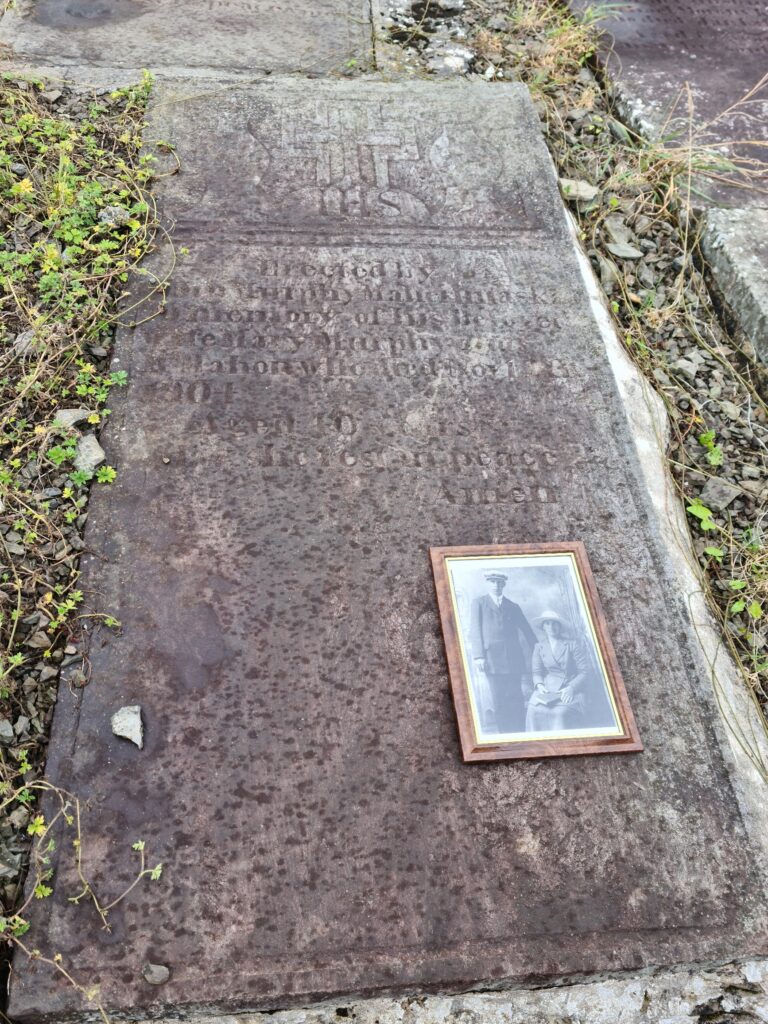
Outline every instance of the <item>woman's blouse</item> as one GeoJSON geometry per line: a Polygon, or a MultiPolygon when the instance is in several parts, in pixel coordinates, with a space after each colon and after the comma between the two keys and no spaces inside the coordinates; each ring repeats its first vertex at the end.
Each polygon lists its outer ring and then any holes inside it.
{"type": "Polygon", "coordinates": [[[546,639],[536,644],[532,659],[532,673],[534,683],[541,683],[546,691],[557,691],[567,684],[577,693],[586,682],[589,666],[582,644],[570,640],[560,641],[557,646],[557,656],[550,642],[546,639]]]}

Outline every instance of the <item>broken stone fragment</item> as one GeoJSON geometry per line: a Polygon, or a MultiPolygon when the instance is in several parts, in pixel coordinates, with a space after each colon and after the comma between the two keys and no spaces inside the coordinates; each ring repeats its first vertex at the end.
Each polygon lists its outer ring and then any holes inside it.
{"type": "Polygon", "coordinates": [[[723,400],[720,404],[720,408],[724,415],[732,420],[737,421],[742,418],[742,411],[736,404],[728,400],[723,400]]]}
{"type": "Polygon", "coordinates": [[[0,851],[0,878],[4,879],[17,877],[21,864],[21,855],[3,847],[0,851]]]}
{"type": "Polygon", "coordinates": [[[438,75],[455,74],[465,74],[469,69],[470,64],[474,57],[474,52],[460,45],[447,45],[442,41],[433,44],[424,52],[429,68],[438,75]]]}
{"type": "Polygon", "coordinates": [[[142,970],[142,974],[144,978],[149,984],[156,985],[161,985],[168,981],[171,974],[167,966],[147,963],[142,970]]]}
{"type": "Polygon", "coordinates": [[[681,358],[670,364],[670,369],[678,371],[693,380],[695,379],[700,369],[700,365],[690,360],[690,359],[681,358]]]}
{"type": "Polygon", "coordinates": [[[615,256],[622,259],[640,259],[644,254],[635,247],[627,243],[621,242],[610,242],[606,244],[606,248],[615,256]]]}
{"type": "Polygon", "coordinates": [[[630,142],[630,135],[626,127],[620,122],[612,118],[608,118],[608,128],[614,138],[621,142],[626,143],[630,142]]]}
{"type": "Polygon", "coordinates": [[[29,732],[30,719],[27,716],[23,715],[18,718],[14,724],[14,731],[16,735],[20,737],[29,732]]]}
{"type": "Polygon", "coordinates": [[[7,719],[0,719],[0,744],[4,745],[8,745],[14,742],[15,738],[15,735],[12,723],[7,719]]]}
{"type": "Polygon", "coordinates": [[[136,745],[139,749],[143,749],[143,726],[141,714],[141,709],[139,705],[131,705],[120,708],[111,718],[111,725],[113,734],[119,737],[128,739],[136,745]]]}
{"type": "Polygon", "coordinates": [[[35,340],[35,332],[31,329],[18,334],[13,343],[13,347],[15,354],[19,357],[26,356],[33,349],[35,340]]]}
{"type": "Polygon", "coordinates": [[[606,293],[610,295],[614,289],[620,277],[619,271],[615,264],[598,252],[597,257],[601,283],[606,293]]]}
{"type": "Polygon", "coordinates": [[[701,492],[700,499],[703,504],[714,511],[722,511],[737,497],[742,493],[740,488],[724,480],[714,477],[709,479],[701,492]]]}
{"type": "Polygon", "coordinates": [[[77,445],[74,463],[76,470],[89,473],[93,473],[98,466],[105,461],[106,455],[94,435],[90,434],[81,438],[77,445]]]}
{"type": "Polygon", "coordinates": [[[9,818],[9,822],[15,829],[19,830],[25,828],[28,823],[30,815],[28,808],[24,807],[19,807],[10,813],[9,818]]]}
{"type": "Polygon", "coordinates": [[[42,650],[50,647],[51,639],[49,635],[44,631],[38,630],[30,637],[25,642],[25,646],[42,650]]]}
{"type": "Polygon", "coordinates": [[[563,197],[568,200],[573,200],[581,202],[591,202],[599,194],[599,188],[584,181],[560,177],[559,182],[563,197]]]}
{"type": "Polygon", "coordinates": [[[90,410],[82,408],[69,408],[65,409],[58,409],[54,417],[53,426],[69,429],[82,422],[88,419],[91,414],[90,410]]]}
{"type": "Polygon", "coordinates": [[[106,206],[100,212],[98,218],[100,223],[110,226],[116,227],[125,225],[130,219],[130,213],[127,209],[117,206],[106,206]]]}
{"type": "Polygon", "coordinates": [[[620,244],[624,243],[627,244],[633,240],[634,236],[631,230],[624,221],[621,216],[614,214],[606,218],[603,225],[604,230],[610,240],[615,243],[620,244]]]}
{"type": "Polygon", "coordinates": [[[605,234],[609,239],[606,243],[606,248],[614,255],[623,259],[639,259],[643,256],[643,252],[630,243],[636,238],[621,216],[615,214],[606,218],[603,227],[605,234]]]}

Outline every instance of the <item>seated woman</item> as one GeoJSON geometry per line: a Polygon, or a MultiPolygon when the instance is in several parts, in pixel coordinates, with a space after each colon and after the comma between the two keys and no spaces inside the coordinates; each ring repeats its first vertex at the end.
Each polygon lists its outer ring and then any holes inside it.
{"type": "Polygon", "coordinates": [[[526,732],[551,732],[577,728],[583,724],[585,705],[585,690],[589,673],[589,664],[582,645],[565,637],[565,623],[555,611],[545,611],[536,621],[544,636],[534,649],[532,659],[532,676],[534,688],[529,701],[526,718],[526,732]]]}

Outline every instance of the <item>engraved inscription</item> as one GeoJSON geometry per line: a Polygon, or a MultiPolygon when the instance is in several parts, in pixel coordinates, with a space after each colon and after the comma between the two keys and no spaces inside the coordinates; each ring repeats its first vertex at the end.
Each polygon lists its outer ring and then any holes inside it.
{"type": "Polygon", "coordinates": [[[356,231],[383,233],[412,227],[496,232],[552,230],[533,194],[511,175],[508,154],[518,131],[510,111],[507,119],[491,108],[470,125],[436,125],[420,103],[404,97],[396,104],[387,98],[375,102],[352,98],[342,107],[328,102],[321,93],[299,109],[271,101],[266,89],[263,101],[248,121],[230,128],[227,94],[222,95],[220,116],[214,120],[209,106],[201,113],[199,130],[225,140],[232,208],[219,204],[217,219],[203,226],[200,207],[212,196],[213,183],[205,165],[193,162],[176,181],[169,182],[178,208],[192,217],[188,222],[182,214],[182,224],[199,236],[201,229],[218,233],[222,217],[232,216],[235,231],[255,225],[286,231],[294,227],[340,231],[354,224],[356,231]],[[265,136],[275,140],[270,148],[263,144],[265,136]]]}
{"type": "MultiPolygon", "coordinates": [[[[551,502],[555,495],[546,480],[553,466],[575,489],[585,453],[573,438],[557,448],[532,442],[490,446],[482,440],[484,412],[514,401],[518,411],[520,381],[539,381],[574,396],[590,394],[589,374],[567,368],[558,355],[543,355],[532,341],[544,331],[567,344],[561,314],[550,312],[545,297],[519,257],[499,252],[458,251],[448,267],[431,253],[385,254],[375,260],[363,253],[305,249],[274,251],[238,248],[239,265],[210,281],[193,273],[172,291],[164,322],[173,331],[174,345],[139,350],[134,360],[138,387],[150,404],[172,404],[185,419],[184,435],[199,444],[236,447],[247,473],[265,478],[313,470],[359,478],[384,473],[418,477],[433,502],[470,506],[551,502]],[[443,394],[465,394],[470,399],[461,420],[452,419],[443,394]],[[382,438],[381,415],[391,427],[382,438]],[[379,392],[390,396],[383,407],[379,392]]],[[[203,252],[197,259],[210,263],[214,252],[203,252]]]]}

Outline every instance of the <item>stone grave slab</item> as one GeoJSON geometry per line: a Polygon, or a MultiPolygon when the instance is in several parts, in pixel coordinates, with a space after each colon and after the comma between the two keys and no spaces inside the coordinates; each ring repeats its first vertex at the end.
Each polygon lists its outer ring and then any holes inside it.
{"type": "MultiPolygon", "coordinates": [[[[690,82],[696,128],[708,127],[702,140],[727,144],[733,154],[768,158],[768,93],[764,87],[741,106],[738,102],[759,83],[768,71],[768,25],[762,0],[741,0],[737,3],[720,4],[715,0],[636,0],[610,13],[600,24],[607,34],[603,53],[622,97],[636,120],[654,132],[670,133],[682,130],[687,137],[688,107],[686,96],[672,110],[685,84],[690,82]],[[743,145],[748,139],[763,146],[743,145]]],[[[708,182],[700,186],[716,204],[767,206],[764,192],[725,188],[708,182]]],[[[588,5],[585,0],[571,0],[572,8],[583,11],[588,5]]]]}
{"type": "MultiPolygon", "coordinates": [[[[600,22],[608,33],[603,54],[621,99],[633,119],[649,134],[687,134],[688,104],[680,89],[690,83],[696,128],[706,127],[699,140],[708,143],[723,143],[723,150],[731,156],[768,162],[768,86],[754,91],[768,71],[768,21],[763,0],[741,0],[737,3],[719,3],[715,0],[635,0],[600,22]]],[[[720,207],[733,208],[733,216],[725,215],[727,223],[716,212],[705,213],[703,237],[706,253],[718,255],[712,262],[712,273],[736,318],[763,360],[768,359],[768,340],[763,326],[768,316],[768,260],[750,258],[752,281],[743,285],[733,277],[732,268],[741,266],[756,233],[748,210],[756,209],[759,222],[768,217],[768,175],[763,174],[752,189],[709,179],[698,179],[692,201],[705,211],[720,207]]],[[[571,0],[572,8],[583,11],[588,5],[586,0],[571,0]]]]}
{"type": "MultiPolygon", "coordinates": [[[[180,261],[165,314],[118,336],[117,359],[132,381],[103,439],[118,480],[93,494],[83,586],[124,623],[121,637],[98,629],[89,641],[92,682],[74,695],[62,687],[51,746],[50,777],[84,801],[85,871],[113,895],[132,880],[131,842],[144,839],[150,860],[166,865],[161,882],[140,886],[113,911],[113,932],[105,934],[92,907],[66,903],[79,886],[63,844],[52,896],[32,909],[51,941],[119,1014],[275,1008],[343,994],[399,993],[549,981],[664,964],[726,960],[766,951],[766,891],[734,792],[705,667],[661,550],[634,446],[576,258],[552,168],[528,94],[519,85],[272,82],[213,91],[164,84],[155,98],[153,129],[176,142],[184,171],[162,184],[162,208],[189,255],[180,261]],[[646,750],[641,754],[463,765],[460,756],[428,555],[430,544],[584,540],[646,750]],[[144,750],[112,735],[109,718],[124,704],[143,709],[144,750]],[[214,172],[220,123],[232,135],[226,175],[214,172]],[[145,962],[168,966],[171,979],[155,988],[141,977],[145,962]]],[[[9,1014],[19,1024],[83,1019],[80,998],[45,967],[17,961],[9,1014]]]]}
{"type": "Polygon", "coordinates": [[[251,73],[342,70],[347,61],[354,60],[358,66],[367,64],[371,58],[372,36],[369,0],[316,0],[304,4],[280,0],[132,0],[20,0],[0,20],[0,43],[10,47],[13,58],[39,64],[119,68],[147,68],[160,72],[177,69],[216,69],[251,73]]]}

